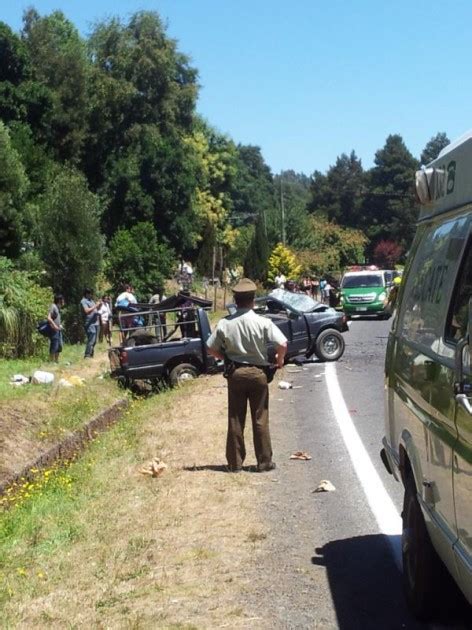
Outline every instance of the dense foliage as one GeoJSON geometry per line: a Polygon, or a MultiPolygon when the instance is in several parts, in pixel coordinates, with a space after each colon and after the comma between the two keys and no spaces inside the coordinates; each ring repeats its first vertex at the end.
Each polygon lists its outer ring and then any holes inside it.
{"type": "MultiPolygon", "coordinates": [[[[339,273],[345,265],[388,255],[402,256],[409,248],[417,213],[412,190],[413,174],[419,163],[399,135],[390,135],[376,154],[374,167],[366,172],[354,151],[339,156],[325,174],[315,171],[311,177],[289,170],[273,175],[258,146],[238,144],[197,116],[198,72],[168,33],[158,13],[139,11],[125,20],[113,18],[97,23],[86,39],[60,10],[42,16],[32,7],[25,12],[21,33],[16,33],[7,25],[0,22],[0,253],[31,280],[65,294],[69,312],[64,320],[77,330],[76,305],[86,284],[95,289],[98,279],[104,279],[115,292],[122,281],[131,281],[143,299],[173,274],[181,260],[189,260],[200,275],[224,275],[225,268],[240,269],[261,283],[267,281],[269,255],[279,241],[289,248],[306,273],[339,273]]],[[[422,163],[432,160],[449,141],[442,132],[431,138],[420,157],[422,163]]]]}
{"type": "Polygon", "coordinates": [[[41,339],[36,330],[36,325],[40,319],[44,319],[52,299],[50,290],[40,287],[28,273],[14,269],[12,262],[4,257],[0,257],[0,357],[19,358],[33,354],[41,345],[41,339]]]}

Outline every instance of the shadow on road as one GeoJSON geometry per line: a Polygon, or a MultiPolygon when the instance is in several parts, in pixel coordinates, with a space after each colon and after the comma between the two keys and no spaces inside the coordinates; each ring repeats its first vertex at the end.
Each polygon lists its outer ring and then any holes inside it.
{"type": "Polygon", "coordinates": [[[378,534],[345,539],[330,542],[316,550],[316,554],[312,559],[312,564],[326,567],[332,596],[340,630],[395,630],[400,628],[413,629],[428,627],[413,620],[407,608],[402,591],[401,576],[393,561],[390,548],[385,536],[378,534]]]}
{"type": "Polygon", "coordinates": [[[409,611],[403,594],[401,574],[393,562],[391,548],[398,541],[392,540],[392,546],[385,535],[377,534],[344,539],[330,542],[316,549],[316,554],[311,560],[313,564],[326,567],[332,596],[340,630],[395,630],[401,628],[409,630],[432,628],[439,630],[465,630],[472,627],[468,623],[470,608],[458,592],[446,589],[441,593],[447,601],[442,602],[439,616],[432,625],[420,623],[414,619],[409,611]]]}

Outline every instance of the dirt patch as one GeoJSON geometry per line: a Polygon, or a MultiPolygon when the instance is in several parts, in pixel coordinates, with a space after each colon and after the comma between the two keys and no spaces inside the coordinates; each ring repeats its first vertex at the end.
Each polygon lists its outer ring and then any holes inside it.
{"type": "MultiPolygon", "coordinates": [[[[81,480],[69,502],[61,501],[62,508],[58,516],[35,510],[34,537],[15,544],[7,559],[26,571],[29,588],[21,589],[21,575],[8,586],[13,594],[6,607],[8,622],[20,628],[67,627],[73,619],[76,627],[154,628],[264,628],[263,615],[248,599],[253,584],[247,572],[257,549],[267,537],[264,516],[258,510],[260,493],[272,482],[272,473],[262,475],[249,472],[234,474],[225,472],[226,400],[226,383],[220,375],[202,378],[177,392],[166,393],[133,405],[126,413],[125,420],[93,444],[80,461],[69,469],[70,478],[80,475],[81,480]],[[169,467],[157,479],[139,473],[141,467],[156,456],[169,467]]],[[[250,426],[247,427],[248,465],[255,465],[250,426]]]]}

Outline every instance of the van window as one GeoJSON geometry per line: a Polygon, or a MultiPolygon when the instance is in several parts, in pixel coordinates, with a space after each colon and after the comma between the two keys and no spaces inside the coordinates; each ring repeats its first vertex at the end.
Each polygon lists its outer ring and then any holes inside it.
{"type": "Polygon", "coordinates": [[[452,305],[448,317],[446,328],[446,340],[455,342],[465,336],[467,330],[469,301],[472,296],[472,259],[469,242],[464,263],[460,272],[455,290],[452,305]]]}
{"type": "Polygon", "coordinates": [[[378,274],[364,274],[360,275],[345,276],[342,281],[342,289],[355,288],[364,288],[383,287],[384,283],[382,275],[378,274]]]}
{"type": "Polygon", "coordinates": [[[399,328],[405,338],[421,344],[430,349],[443,334],[451,293],[457,270],[457,263],[465,244],[467,217],[459,217],[437,226],[426,226],[408,274],[402,301],[399,328]]]}

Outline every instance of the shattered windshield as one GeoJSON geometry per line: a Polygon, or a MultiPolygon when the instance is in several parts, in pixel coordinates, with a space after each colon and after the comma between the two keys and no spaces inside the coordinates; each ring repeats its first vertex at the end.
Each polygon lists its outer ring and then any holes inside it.
{"type": "Polygon", "coordinates": [[[276,289],[270,293],[269,296],[288,306],[293,310],[301,313],[313,311],[320,304],[307,295],[302,293],[294,293],[280,289],[276,289]]]}

